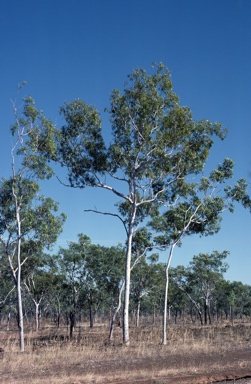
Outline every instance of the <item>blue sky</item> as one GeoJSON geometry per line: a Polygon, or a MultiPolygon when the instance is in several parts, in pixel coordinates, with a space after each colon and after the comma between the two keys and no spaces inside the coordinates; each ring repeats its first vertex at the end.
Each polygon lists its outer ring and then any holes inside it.
{"type": "MultiPolygon", "coordinates": [[[[208,167],[212,169],[227,156],[235,161],[235,180],[244,176],[250,183],[251,161],[250,148],[251,134],[251,0],[245,0],[42,0],[2,0],[0,7],[0,50],[1,54],[0,69],[0,127],[1,131],[0,176],[6,176],[10,171],[10,143],[9,127],[13,120],[10,99],[15,97],[17,84],[24,80],[28,82],[24,92],[34,98],[39,109],[59,127],[61,122],[58,111],[65,101],[80,98],[98,108],[103,118],[103,131],[105,138],[109,140],[109,119],[103,111],[109,104],[110,93],[115,88],[122,89],[127,76],[134,68],[143,67],[149,71],[152,62],[162,62],[171,70],[174,89],[179,96],[181,104],[190,107],[195,119],[205,118],[214,121],[220,121],[230,132],[225,142],[217,142],[212,151],[208,167]]],[[[60,209],[69,216],[57,245],[65,246],[68,240],[75,241],[78,233],[85,233],[95,242],[105,245],[124,243],[125,237],[121,224],[114,219],[83,212],[87,208],[113,209],[114,199],[106,191],[86,190],[77,191],[62,187],[55,179],[42,185],[42,192],[60,203],[60,209]]],[[[229,250],[228,262],[231,266],[225,278],[250,284],[251,256],[251,214],[240,207],[236,207],[235,215],[223,214],[222,230],[216,236],[202,239],[196,237],[185,240],[183,246],[174,255],[173,265],[187,264],[196,253],[229,250]]],[[[167,255],[161,255],[161,261],[165,261],[167,255]]]]}

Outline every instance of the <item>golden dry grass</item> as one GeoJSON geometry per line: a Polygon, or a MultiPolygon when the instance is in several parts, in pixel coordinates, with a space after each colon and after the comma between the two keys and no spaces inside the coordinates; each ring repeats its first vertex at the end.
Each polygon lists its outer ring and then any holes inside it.
{"type": "MultiPolygon", "coordinates": [[[[26,348],[24,353],[19,353],[18,340],[10,336],[1,339],[1,346],[4,350],[4,357],[0,362],[0,383],[20,384],[24,383],[35,384],[51,383],[55,384],[92,383],[92,384],[128,382],[134,379],[140,380],[146,378],[155,380],[169,376],[205,373],[207,360],[198,360],[199,355],[217,355],[220,359],[211,362],[211,370],[221,370],[221,360],[226,358],[233,345],[241,349],[246,347],[251,338],[251,330],[250,326],[229,327],[221,326],[212,327],[172,326],[168,328],[168,342],[166,346],[161,345],[161,328],[148,327],[137,329],[131,329],[131,341],[129,346],[124,346],[121,342],[121,329],[116,329],[114,342],[109,343],[107,339],[107,327],[97,327],[93,331],[84,326],[79,333],[77,331],[72,341],[68,340],[64,328],[57,331],[47,328],[37,333],[31,332],[26,335],[26,348]],[[174,361],[171,365],[159,364],[165,357],[167,362],[174,361]],[[193,361],[193,356],[197,357],[193,361]]],[[[248,367],[249,361],[243,358],[235,362],[237,368],[243,368],[248,367]]]]}

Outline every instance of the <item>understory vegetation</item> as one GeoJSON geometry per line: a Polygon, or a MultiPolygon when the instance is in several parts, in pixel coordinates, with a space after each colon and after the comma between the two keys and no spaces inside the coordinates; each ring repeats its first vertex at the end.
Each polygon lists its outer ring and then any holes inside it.
{"type": "Polygon", "coordinates": [[[155,325],[152,324],[152,318],[142,316],[140,327],[131,326],[132,341],[129,346],[124,346],[121,342],[120,328],[116,325],[113,342],[109,342],[107,335],[109,323],[102,322],[103,318],[98,318],[94,328],[90,328],[88,322],[78,322],[74,335],[70,340],[69,335],[69,326],[62,324],[58,327],[52,319],[43,319],[41,329],[37,332],[30,324],[26,324],[25,354],[19,354],[19,343],[15,325],[12,321],[6,333],[6,321],[2,322],[0,333],[0,344],[2,348],[0,354],[0,372],[2,382],[10,382],[14,384],[21,384],[28,382],[35,384],[42,383],[63,384],[134,383],[140,381],[148,383],[182,383],[210,383],[219,380],[241,377],[250,372],[250,346],[251,335],[250,318],[245,316],[241,320],[235,320],[235,324],[226,320],[219,322],[213,326],[206,326],[202,327],[191,323],[191,319],[186,317],[177,319],[177,324],[174,324],[174,318],[170,319],[168,327],[168,338],[167,345],[163,346],[161,331],[160,318],[155,318],[155,325]]]}

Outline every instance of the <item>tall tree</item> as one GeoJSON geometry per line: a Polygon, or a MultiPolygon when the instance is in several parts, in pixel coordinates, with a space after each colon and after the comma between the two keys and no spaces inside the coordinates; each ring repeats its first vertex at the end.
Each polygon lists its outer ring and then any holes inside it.
{"type": "Polygon", "coordinates": [[[13,145],[11,149],[11,155],[10,180],[1,180],[0,191],[0,240],[5,250],[16,288],[18,313],[18,322],[20,338],[20,350],[24,352],[24,340],[23,317],[21,286],[21,276],[22,266],[30,255],[34,252],[42,251],[43,247],[49,247],[56,241],[57,237],[61,231],[63,223],[65,219],[65,215],[54,216],[59,207],[52,199],[39,196],[39,189],[38,180],[51,177],[53,172],[48,164],[47,159],[49,153],[51,157],[56,149],[55,144],[53,139],[54,131],[53,125],[43,116],[42,112],[36,109],[32,98],[29,97],[23,100],[23,104],[21,110],[14,101],[13,108],[15,116],[15,122],[11,127],[11,133],[13,137],[13,145]]]}
{"type": "Polygon", "coordinates": [[[118,89],[112,92],[109,110],[112,128],[112,143],[106,148],[101,132],[101,120],[97,110],[78,99],[68,103],[60,110],[65,119],[66,123],[58,133],[58,149],[56,157],[51,155],[51,159],[58,161],[68,169],[68,178],[70,186],[84,188],[89,186],[102,188],[114,194],[119,200],[117,213],[93,211],[97,213],[110,214],[119,218],[124,225],[126,236],[125,284],[124,295],[123,326],[123,340],[125,344],[129,344],[129,299],[133,236],[154,205],[170,202],[179,182],[189,175],[197,174],[202,171],[212,145],[214,136],[224,139],[226,132],[218,122],[214,124],[206,120],[195,122],[192,117],[192,113],[189,108],[180,106],[178,96],[174,93],[169,70],[162,64],[155,66],[152,74],[148,75],[144,69],[138,69],[128,76],[128,81],[122,94],[118,89]]]}

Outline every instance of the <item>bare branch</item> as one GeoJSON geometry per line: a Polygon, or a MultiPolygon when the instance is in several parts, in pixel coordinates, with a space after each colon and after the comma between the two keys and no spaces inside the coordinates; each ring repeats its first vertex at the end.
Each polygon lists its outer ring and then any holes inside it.
{"type": "Polygon", "coordinates": [[[121,221],[123,225],[127,235],[128,235],[127,227],[126,226],[124,221],[118,214],[114,214],[112,213],[99,211],[95,209],[94,210],[92,209],[87,209],[83,211],[86,212],[93,212],[99,214],[111,216],[116,217],[121,221]]]}

